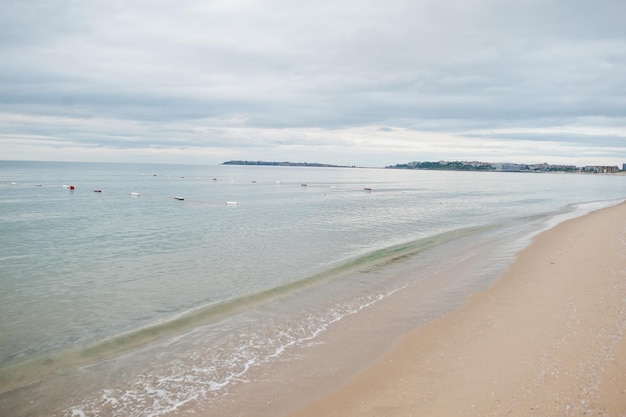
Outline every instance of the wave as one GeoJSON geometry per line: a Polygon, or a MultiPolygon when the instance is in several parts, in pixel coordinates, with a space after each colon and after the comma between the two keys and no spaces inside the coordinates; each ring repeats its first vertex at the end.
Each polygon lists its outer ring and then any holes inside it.
{"type": "Polygon", "coordinates": [[[214,323],[281,297],[287,297],[333,280],[352,272],[370,273],[403,261],[429,248],[495,227],[491,226],[470,227],[447,231],[437,235],[380,249],[355,258],[341,262],[322,271],[299,280],[246,295],[198,307],[179,314],[166,320],[111,337],[89,345],[56,352],[8,366],[0,370],[0,392],[5,392],[66,368],[94,364],[116,356],[122,353],[138,349],[156,342],[188,333],[196,328],[214,323]]]}

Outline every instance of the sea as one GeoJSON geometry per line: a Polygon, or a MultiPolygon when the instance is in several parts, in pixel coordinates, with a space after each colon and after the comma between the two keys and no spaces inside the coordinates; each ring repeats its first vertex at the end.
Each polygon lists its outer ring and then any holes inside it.
{"type": "Polygon", "coordinates": [[[488,288],[536,234],[568,219],[625,201],[626,175],[434,171],[367,168],[80,163],[0,161],[0,415],[21,416],[281,416],[300,403],[332,391],[392,347],[405,334],[461,306],[470,294],[488,288]]]}

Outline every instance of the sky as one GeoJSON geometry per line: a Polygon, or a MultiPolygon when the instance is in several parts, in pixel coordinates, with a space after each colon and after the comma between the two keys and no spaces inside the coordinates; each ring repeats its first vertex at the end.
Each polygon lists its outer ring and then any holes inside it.
{"type": "Polygon", "coordinates": [[[326,163],[339,165],[384,166],[413,161],[454,160],[620,166],[626,161],[626,4],[623,0],[315,0],[304,2],[281,0],[0,0],[0,160],[30,160],[215,164],[235,159],[326,163]]]}

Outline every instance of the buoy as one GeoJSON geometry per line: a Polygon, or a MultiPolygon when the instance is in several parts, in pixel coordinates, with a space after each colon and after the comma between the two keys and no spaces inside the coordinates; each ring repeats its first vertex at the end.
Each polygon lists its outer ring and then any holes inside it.
{"type": "Polygon", "coordinates": [[[69,188],[70,190],[74,190],[75,189],[74,185],[70,185],[69,188]]]}

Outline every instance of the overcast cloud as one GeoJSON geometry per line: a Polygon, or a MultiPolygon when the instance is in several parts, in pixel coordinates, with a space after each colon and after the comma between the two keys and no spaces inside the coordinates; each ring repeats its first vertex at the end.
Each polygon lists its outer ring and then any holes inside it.
{"type": "Polygon", "coordinates": [[[379,167],[414,160],[482,160],[494,162],[544,162],[582,165],[626,163],[626,3],[622,0],[390,0],[374,2],[347,0],[296,2],[284,0],[192,0],[160,1],[0,0],[0,159],[163,162],[213,164],[232,159],[309,161],[379,167]]]}

